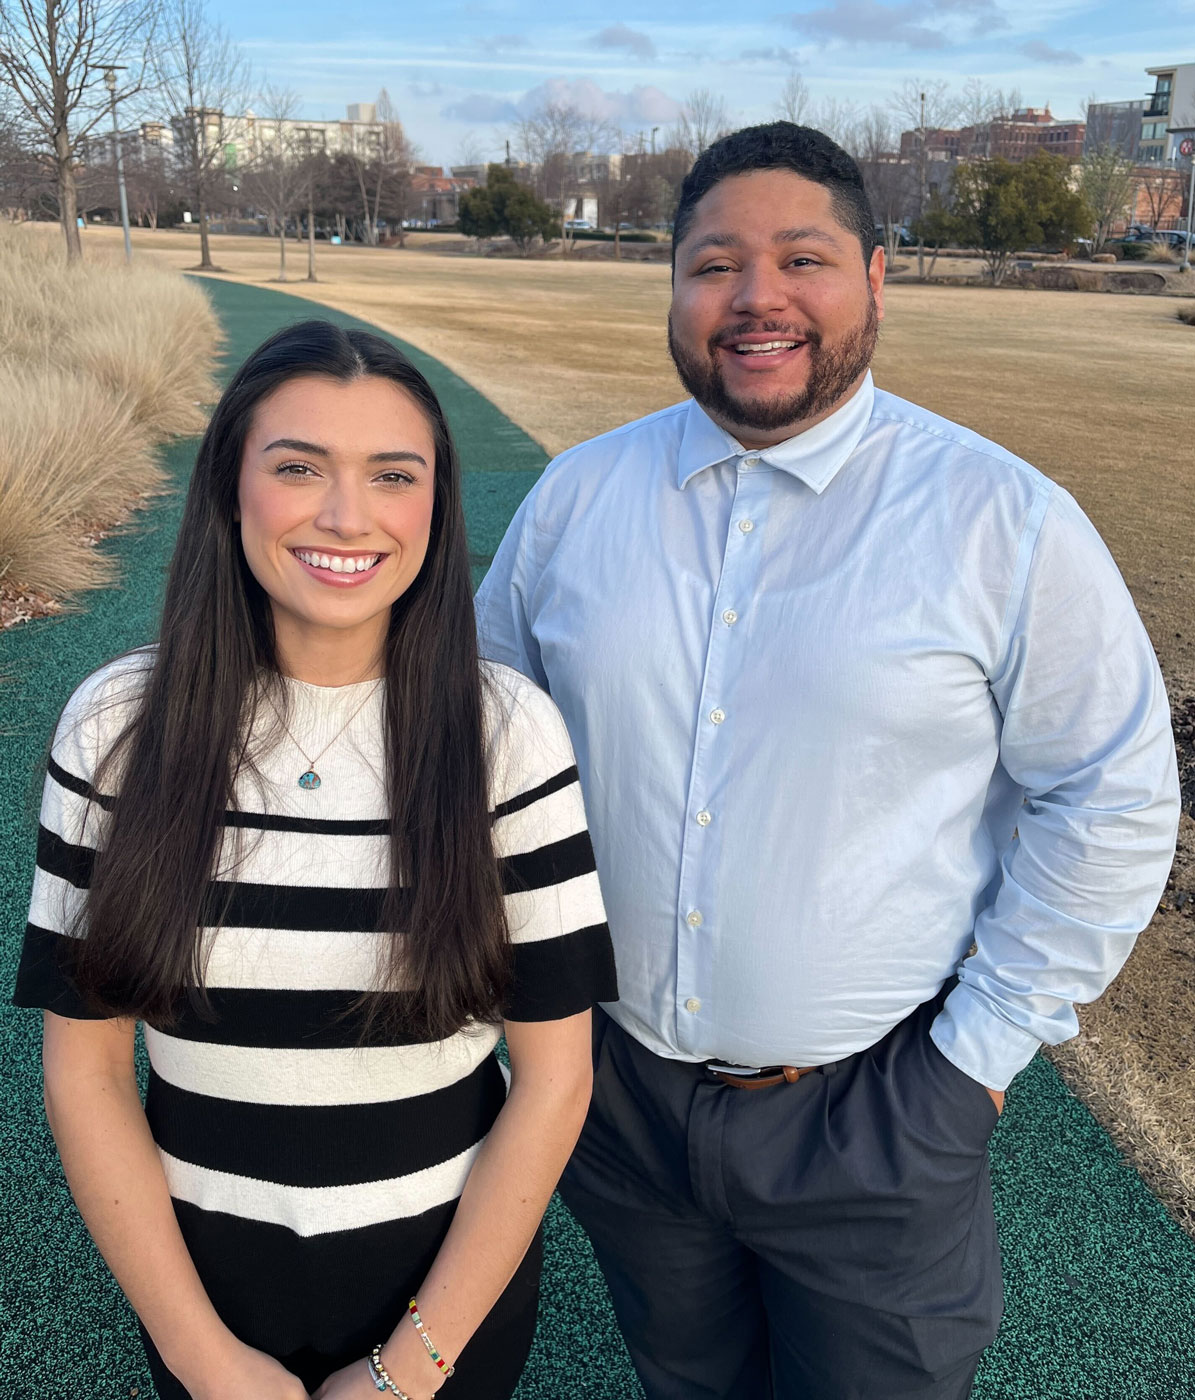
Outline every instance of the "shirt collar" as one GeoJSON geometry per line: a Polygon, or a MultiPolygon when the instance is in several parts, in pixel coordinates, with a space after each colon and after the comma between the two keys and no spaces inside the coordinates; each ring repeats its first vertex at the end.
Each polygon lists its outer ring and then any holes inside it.
{"type": "Polygon", "coordinates": [[[869,371],[857,391],[827,418],[807,430],[766,449],[749,451],[719,425],[692,399],[689,404],[677,461],[677,484],[682,490],[697,473],[728,460],[757,457],[762,465],[784,471],[802,481],[820,496],[856,447],[871,416],[874,399],[874,384],[869,371]]]}

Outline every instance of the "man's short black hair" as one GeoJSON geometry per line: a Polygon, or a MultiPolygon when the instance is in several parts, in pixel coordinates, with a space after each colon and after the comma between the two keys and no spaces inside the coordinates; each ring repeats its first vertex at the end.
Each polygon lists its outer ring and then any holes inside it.
{"type": "Polygon", "coordinates": [[[715,186],[728,177],[775,169],[788,170],[808,180],[825,186],[830,192],[836,219],[859,238],[865,262],[869,261],[875,244],[875,225],[872,211],[858,166],[848,154],[821,131],[785,121],[744,128],[723,137],[702,152],[683,182],[679,203],[674,217],[672,262],[675,270],[676,249],[692,224],[697,202],[715,186]]]}

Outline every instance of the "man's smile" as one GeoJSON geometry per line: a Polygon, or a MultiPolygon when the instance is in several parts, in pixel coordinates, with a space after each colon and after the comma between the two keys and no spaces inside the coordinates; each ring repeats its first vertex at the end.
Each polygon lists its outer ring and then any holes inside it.
{"type": "Polygon", "coordinates": [[[715,356],[726,356],[726,362],[749,373],[773,370],[794,363],[814,338],[794,332],[786,327],[768,327],[758,331],[724,331],[712,338],[711,349],[715,356]]]}

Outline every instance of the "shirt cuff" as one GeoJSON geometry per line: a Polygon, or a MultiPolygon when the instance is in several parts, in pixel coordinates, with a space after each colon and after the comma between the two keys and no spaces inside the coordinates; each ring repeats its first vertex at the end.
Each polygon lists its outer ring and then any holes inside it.
{"type": "Polygon", "coordinates": [[[1031,1061],[1041,1043],[1038,1038],[1002,1017],[984,997],[965,984],[959,984],[951,991],[930,1030],[931,1038],[943,1055],[962,1071],[990,1089],[1004,1091],[1019,1071],[1031,1061]]]}

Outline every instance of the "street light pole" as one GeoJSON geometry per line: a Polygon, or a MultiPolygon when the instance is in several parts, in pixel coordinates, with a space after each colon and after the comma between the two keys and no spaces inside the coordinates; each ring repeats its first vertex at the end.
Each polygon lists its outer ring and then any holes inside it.
{"type": "Polygon", "coordinates": [[[924,282],[924,211],[926,188],[926,163],[925,92],[920,92],[919,133],[918,208],[918,279],[924,282]]]}
{"type": "Polygon", "coordinates": [[[1187,235],[1183,261],[1181,267],[1184,272],[1190,271],[1191,263],[1191,249],[1193,230],[1193,212],[1195,212],[1195,152],[1190,159],[1190,170],[1187,215],[1187,235]]]}
{"type": "Polygon", "coordinates": [[[116,107],[116,91],[118,66],[110,66],[105,69],[104,80],[110,95],[113,130],[113,138],[126,262],[131,264],[132,254],[129,215],[121,145],[120,141],[116,107]]]}
{"type": "Polygon", "coordinates": [[[1186,237],[1180,271],[1189,272],[1191,268],[1191,256],[1192,234],[1195,227],[1195,126],[1167,128],[1168,134],[1180,135],[1184,137],[1179,146],[1179,153],[1187,158],[1189,163],[1189,183],[1187,204],[1186,237]]]}

